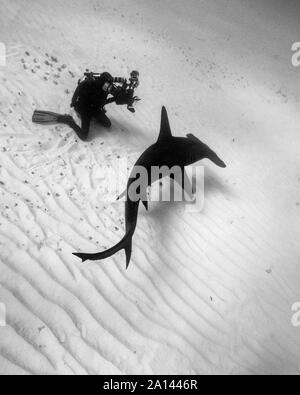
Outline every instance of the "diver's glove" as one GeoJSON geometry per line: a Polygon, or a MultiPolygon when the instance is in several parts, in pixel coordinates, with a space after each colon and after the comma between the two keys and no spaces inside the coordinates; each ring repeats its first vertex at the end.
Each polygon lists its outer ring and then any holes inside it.
{"type": "Polygon", "coordinates": [[[128,105],[127,108],[131,113],[135,113],[136,112],[134,108],[133,109],[132,105],[128,105]]]}

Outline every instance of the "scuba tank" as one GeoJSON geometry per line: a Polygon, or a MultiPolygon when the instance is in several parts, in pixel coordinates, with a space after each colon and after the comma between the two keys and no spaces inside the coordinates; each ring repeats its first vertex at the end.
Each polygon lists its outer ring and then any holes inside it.
{"type": "Polygon", "coordinates": [[[99,73],[91,72],[87,69],[85,73],[84,72],[84,76],[87,80],[88,79],[92,80],[97,79],[101,77],[102,73],[99,73]]]}
{"type": "Polygon", "coordinates": [[[83,77],[82,78],[78,80],[78,85],[83,82],[86,81],[94,81],[100,78],[102,74],[103,73],[98,73],[92,72],[87,69],[86,68],[86,72],[85,72],[83,77]]]}

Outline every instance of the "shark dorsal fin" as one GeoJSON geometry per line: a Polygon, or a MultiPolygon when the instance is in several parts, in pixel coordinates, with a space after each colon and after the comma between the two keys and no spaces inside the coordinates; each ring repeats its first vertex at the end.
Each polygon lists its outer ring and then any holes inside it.
{"type": "Polygon", "coordinates": [[[158,140],[159,141],[165,140],[172,137],[172,135],[168,117],[167,111],[165,107],[163,105],[161,115],[161,121],[160,132],[158,140]]]}

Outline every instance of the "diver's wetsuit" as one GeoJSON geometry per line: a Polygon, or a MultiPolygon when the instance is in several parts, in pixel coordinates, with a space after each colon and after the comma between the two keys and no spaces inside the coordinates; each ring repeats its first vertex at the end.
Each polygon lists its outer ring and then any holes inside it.
{"type": "Polygon", "coordinates": [[[105,114],[104,106],[105,106],[108,95],[110,94],[114,95],[116,89],[113,83],[123,83],[127,80],[123,78],[114,78],[108,73],[104,71],[98,79],[90,79],[88,78],[80,83],[79,84],[73,96],[71,105],[79,114],[81,118],[81,128],[77,125],[72,117],[68,117],[67,124],[73,128],[81,140],[86,140],[88,136],[91,121],[93,117],[104,126],[108,128],[111,126],[111,122],[105,114]]]}

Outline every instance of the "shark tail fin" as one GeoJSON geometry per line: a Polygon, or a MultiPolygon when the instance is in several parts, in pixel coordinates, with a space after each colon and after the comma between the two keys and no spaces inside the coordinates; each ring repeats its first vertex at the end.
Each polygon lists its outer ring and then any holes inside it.
{"type": "Polygon", "coordinates": [[[128,267],[130,262],[132,249],[132,236],[131,234],[127,234],[120,242],[113,247],[105,251],[98,253],[93,254],[83,253],[73,253],[73,255],[79,258],[84,262],[88,260],[94,261],[98,260],[102,260],[107,258],[115,254],[119,251],[123,249],[125,250],[126,258],[126,270],[128,267]]]}
{"type": "Polygon", "coordinates": [[[132,238],[128,238],[124,247],[125,252],[126,256],[126,268],[127,270],[130,262],[132,251],[132,238]]]}
{"type": "Polygon", "coordinates": [[[81,259],[82,261],[82,263],[90,259],[89,256],[89,254],[81,253],[73,253],[73,255],[81,259]]]}

